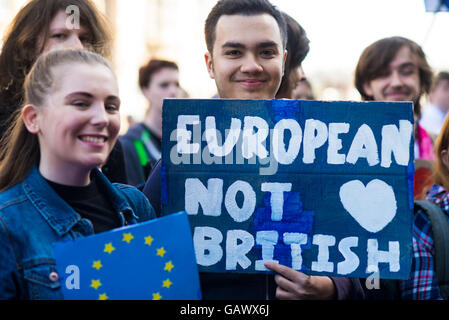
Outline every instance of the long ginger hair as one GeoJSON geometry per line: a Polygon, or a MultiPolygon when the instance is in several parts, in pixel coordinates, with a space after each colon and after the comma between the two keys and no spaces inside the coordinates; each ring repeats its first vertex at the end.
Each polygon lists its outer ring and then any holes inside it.
{"type": "MultiPolygon", "coordinates": [[[[442,150],[448,150],[449,146],[449,117],[446,117],[440,133],[436,139],[434,148],[435,152],[435,156],[436,160],[435,159],[434,174],[434,182],[439,185],[444,187],[445,189],[449,191],[449,170],[443,162],[442,157],[442,150]]],[[[448,157],[448,155],[445,156],[448,157]]]]}

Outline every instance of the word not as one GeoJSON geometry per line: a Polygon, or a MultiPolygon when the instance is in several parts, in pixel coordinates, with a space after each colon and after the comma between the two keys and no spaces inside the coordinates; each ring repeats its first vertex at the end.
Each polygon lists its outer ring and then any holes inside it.
{"type": "MultiPolygon", "coordinates": [[[[256,194],[252,186],[248,182],[241,180],[235,181],[227,190],[225,196],[223,196],[223,180],[216,178],[209,179],[206,188],[199,178],[189,178],[185,180],[185,210],[188,215],[194,215],[198,214],[200,204],[204,215],[209,216],[220,216],[223,210],[221,210],[223,201],[228,213],[235,222],[243,222],[249,219],[254,212],[256,205],[256,194]],[[239,192],[244,196],[243,204],[239,206],[236,201],[236,197],[239,192]]],[[[261,183],[261,190],[264,192],[271,192],[272,221],[281,221],[283,213],[284,193],[291,191],[292,183],[261,183]]]]}
{"type": "Polygon", "coordinates": [[[297,159],[302,143],[303,147],[302,163],[307,164],[314,164],[316,157],[316,150],[322,147],[327,143],[327,163],[334,165],[350,164],[355,165],[359,159],[364,158],[371,167],[380,164],[381,167],[387,168],[391,167],[393,153],[397,165],[407,166],[409,162],[413,125],[409,120],[399,120],[399,128],[392,124],[382,126],[380,150],[371,127],[366,124],[361,125],[352,139],[347,154],[340,153],[343,147],[341,135],[347,134],[350,129],[350,124],[333,122],[328,124],[316,119],[306,119],[303,131],[296,119],[282,119],[275,124],[274,128],[270,129],[267,122],[262,118],[254,116],[245,116],[243,121],[237,118],[232,118],[230,126],[226,131],[226,137],[223,143],[220,131],[216,129],[215,116],[208,116],[205,120],[205,130],[201,135],[200,115],[178,115],[177,129],[172,132],[170,139],[178,142],[171,150],[170,157],[173,164],[190,164],[190,157],[179,157],[179,155],[200,155],[199,159],[201,162],[201,155],[210,162],[210,155],[216,158],[222,158],[232,154],[236,148],[236,154],[245,159],[256,157],[260,160],[272,158],[281,165],[290,165],[297,159]],[[201,141],[206,141],[207,143],[202,153],[200,151],[201,141]],[[266,147],[266,142],[270,132],[270,151],[266,147]],[[289,142],[284,143],[287,137],[289,142]]]}

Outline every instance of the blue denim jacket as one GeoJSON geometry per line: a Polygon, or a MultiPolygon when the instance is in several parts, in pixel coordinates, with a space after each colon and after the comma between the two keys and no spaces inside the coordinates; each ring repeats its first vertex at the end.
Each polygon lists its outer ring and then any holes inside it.
{"type": "MultiPolygon", "coordinates": [[[[56,272],[53,251],[53,243],[66,240],[87,236],[94,233],[92,224],[89,220],[81,218],[48,184],[40,174],[35,166],[22,183],[16,185],[0,194],[0,299],[63,299],[59,277],[56,272]]],[[[122,225],[131,224],[155,218],[155,212],[144,195],[134,187],[118,184],[111,184],[99,170],[95,169],[92,177],[98,182],[100,190],[104,191],[122,221],[122,225]]]]}

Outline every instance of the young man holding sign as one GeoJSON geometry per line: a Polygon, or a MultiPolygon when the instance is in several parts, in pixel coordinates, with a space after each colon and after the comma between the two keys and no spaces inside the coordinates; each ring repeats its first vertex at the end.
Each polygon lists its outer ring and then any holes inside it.
{"type": "MultiPolygon", "coordinates": [[[[216,83],[219,97],[223,99],[274,99],[279,88],[284,71],[284,65],[287,54],[286,49],[287,35],[285,22],[280,12],[266,0],[221,0],[214,7],[206,20],[205,31],[208,51],[205,56],[206,65],[210,76],[216,83]]],[[[275,272],[276,276],[261,274],[223,274],[201,273],[201,283],[204,299],[273,299],[276,295],[277,299],[327,299],[359,297],[363,294],[357,279],[310,276],[273,262],[266,262],[265,267],[275,272]]],[[[160,196],[159,164],[150,177],[144,191],[150,199],[160,196]]]]}

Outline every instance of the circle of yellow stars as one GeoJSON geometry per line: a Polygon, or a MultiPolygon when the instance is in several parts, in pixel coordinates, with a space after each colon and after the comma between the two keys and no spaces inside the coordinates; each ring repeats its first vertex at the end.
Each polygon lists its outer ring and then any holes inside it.
{"type": "MultiPolygon", "coordinates": [[[[90,285],[94,290],[98,290],[102,286],[101,279],[92,279],[90,285]]],[[[108,254],[112,254],[116,249],[111,242],[110,243],[106,243],[103,252],[108,254]]],[[[130,244],[134,237],[131,233],[123,233],[122,241],[130,244]]],[[[165,256],[166,252],[165,248],[163,246],[156,249],[156,255],[162,258],[165,256]]],[[[103,266],[100,259],[93,262],[92,267],[93,268],[99,271],[103,266]]],[[[162,288],[166,288],[169,289],[173,284],[169,278],[168,278],[162,282],[162,288]]],[[[174,267],[172,261],[168,261],[164,267],[164,271],[171,272],[174,267]]],[[[144,237],[145,245],[151,246],[154,240],[151,235],[146,236],[148,237],[144,237]]],[[[157,292],[152,294],[152,300],[160,300],[163,298],[160,293],[161,292],[157,292]]],[[[108,300],[109,298],[106,293],[98,294],[98,300],[108,300]]]]}

